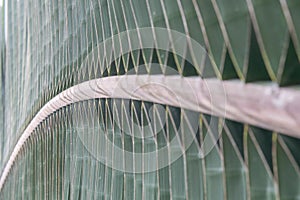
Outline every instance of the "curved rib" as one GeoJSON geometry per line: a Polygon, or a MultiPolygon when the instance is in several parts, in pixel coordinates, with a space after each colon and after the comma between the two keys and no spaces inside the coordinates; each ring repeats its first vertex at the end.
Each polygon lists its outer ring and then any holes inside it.
{"type": "Polygon", "coordinates": [[[57,110],[73,103],[90,99],[101,98],[117,98],[141,100],[150,102],[179,107],[203,113],[209,114],[268,129],[295,137],[300,138],[300,107],[299,103],[300,95],[300,91],[271,85],[245,84],[239,81],[221,81],[217,79],[202,79],[199,77],[182,77],[178,75],[173,76],[153,75],[124,75],[122,76],[115,76],[96,79],[81,83],[70,88],[62,92],[45,104],[32,120],[20,137],[2,173],[0,180],[0,190],[1,190],[13,164],[23,145],[38,125],[50,115],[57,110]]]}

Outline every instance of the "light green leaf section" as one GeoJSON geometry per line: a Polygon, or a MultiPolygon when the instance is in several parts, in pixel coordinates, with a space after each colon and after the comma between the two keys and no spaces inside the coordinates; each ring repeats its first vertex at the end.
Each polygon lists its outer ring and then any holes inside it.
{"type": "Polygon", "coordinates": [[[281,137],[280,138],[279,136],[277,145],[278,145],[277,151],[278,163],[278,170],[279,188],[280,198],[283,199],[300,199],[300,193],[299,189],[300,185],[300,181],[299,174],[300,174],[299,165],[297,165],[290,151],[286,145],[281,137]]]}
{"type": "Polygon", "coordinates": [[[254,135],[252,134],[250,129],[249,137],[250,136],[247,141],[249,170],[250,186],[250,194],[252,199],[275,199],[275,189],[274,184],[275,184],[273,179],[272,174],[269,169],[266,161],[262,151],[256,140],[254,135]]]}
{"type": "MultiPolygon", "coordinates": [[[[226,186],[227,190],[226,191],[227,199],[247,199],[247,193],[246,172],[247,169],[243,161],[242,156],[230,132],[231,131],[237,131],[228,129],[228,127],[224,127],[224,129],[222,135],[223,144],[224,158],[225,172],[226,182],[226,186]]],[[[238,133],[236,134],[240,134],[242,133],[238,133]]]]}

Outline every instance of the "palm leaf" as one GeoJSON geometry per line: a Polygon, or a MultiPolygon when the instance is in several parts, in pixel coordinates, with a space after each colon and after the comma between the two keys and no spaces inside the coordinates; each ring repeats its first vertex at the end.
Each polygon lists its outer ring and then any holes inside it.
{"type": "MultiPolygon", "coordinates": [[[[300,3],[295,0],[247,0],[238,2],[231,0],[193,0],[189,1],[159,0],[137,0],[49,1],[41,2],[36,0],[24,1],[5,1],[5,9],[0,7],[0,86],[1,90],[0,101],[0,164],[1,174],[0,183],[0,199],[190,199],[300,199],[299,123],[297,98],[299,94],[300,72],[300,30],[299,15],[300,3]],[[162,76],[165,81],[175,75],[172,70],[176,71],[173,87],[179,87],[180,92],[175,94],[185,97],[185,105],[174,104],[176,98],[165,91],[156,93],[153,88],[142,98],[128,98],[124,92],[108,96],[105,90],[109,85],[93,86],[94,80],[119,80],[129,74],[138,77],[146,75],[162,76]],[[208,112],[205,106],[195,107],[189,89],[180,86],[184,76],[188,80],[218,80],[237,88],[244,87],[236,97],[230,96],[228,104],[235,114],[222,115],[208,112]],[[203,63],[198,62],[203,53],[189,42],[179,45],[180,37],[169,30],[176,31],[190,37],[208,52],[203,63]],[[130,34],[122,40],[109,40],[128,30],[137,30],[136,34],[130,34]],[[255,107],[260,98],[267,101],[265,110],[260,111],[255,107]],[[98,90],[103,96],[87,96],[92,89],[98,90]],[[158,27],[169,32],[167,41],[160,33],[158,27]],[[251,100],[244,97],[251,97],[248,87],[257,89],[251,100]],[[146,48],[149,35],[155,46],[151,48],[146,48]],[[264,116],[269,120],[259,121],[266,109],[271,116],[264,116]],[[106,41],[111,41],[103,53],[100,47],[106,41]],[[162,44],[173,47],[167,50],[158,48],[162,44]],[[150,157],[137,157],[138,153],[150,154],[150,157]],[[155,68],[148,63],[156,63],[160,68],[155,68]],[[275,112],[268,104],[277,106],[275,112]],[[137,45],[138,49],[124,49],[137,45]],[[84,88],[79,88],[86,83],[90,84],[84,88]],[[214,144],[210,149],[208,144],[214,144]],[[269,93],[270,99],[265,98],[269,93]]],[[[119,87],[129,88],[131,83],[119,87]]]]}

